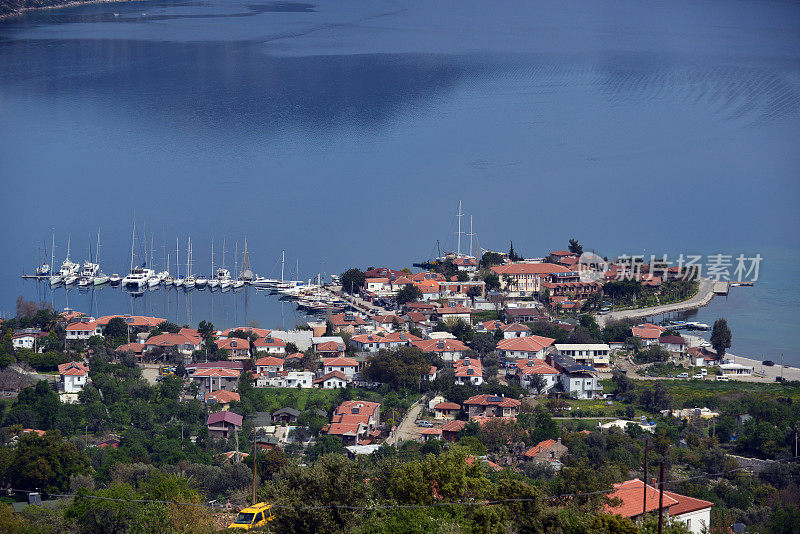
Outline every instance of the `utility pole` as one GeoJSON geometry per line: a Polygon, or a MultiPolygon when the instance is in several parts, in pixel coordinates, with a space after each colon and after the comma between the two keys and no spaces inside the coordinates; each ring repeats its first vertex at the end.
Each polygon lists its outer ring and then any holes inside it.
{"type": "Polygon", "coordinates": [[[658,529],[658,534],[662,534],[663,518],[663,507],[664,485],[664,480],[665,474],[664,467],[664,463],[662,460],[660,467],[659,499],[658,529]]]}
{"type": "Polygon", "coordinates": [[[256,433],[254,428],[253,447],[253,501],[254,506],[257,502],[257,454],[256,433]]]}
{"type": "Polygon", "coordinates": [[[648,474],[648,446],[649,442],[646,437],[645,440],[644,463],[644,479],[643,502],[643,509],[642,514],[644,515],[647,510],[647,496],[648,474]]]}

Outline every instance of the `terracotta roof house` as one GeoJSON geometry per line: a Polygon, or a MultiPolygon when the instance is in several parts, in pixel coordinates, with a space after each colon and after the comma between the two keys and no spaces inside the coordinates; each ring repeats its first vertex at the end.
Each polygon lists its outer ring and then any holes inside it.
{"type": "Polygon", "coordinates": [[[145,345],[140,343],[129,343],[118,346],[115,350],[115,354],[119,357],[119,355],[125,352],[131,352],[139,358],[141,358],[144,351],[145,345]]]}
{"type": "Polygon", "coordinates": [[[675,505],[671,506],[669,510],[670,517],[686,525],[687,529],[694,534],[701,534],[706,532],[710,527],[710,514],[713,503],[708,501],[679,494],[664,490],[664,497],[669,497],[678,501],[675,505]]]}
{"type": "Polygon", "coordinates": [[[499,276],[501,289],[506,292],[511,296],[533,296],[541,291],[541,282],[544,277],[552,273],[565,272],[570,272],[571,270],[561,265],[548,263],[520,262],[490,267],[499,276]]]}
{"type": "Polygon", "coordinates": [[[321,343],[317,344],[314,348],[315,352],[321,356],[326,357],[332,357],[339,356],[343,354],[345,350],[344,343],[340,343],[335,341],[328,341],[321,343]]]}
{"type": "Polygon", "coordinates": [[[568,453],[568,448],[561,443],[561,439],[559,437],[558,440],[549,439],[541,442],[525,451],[524,456],[526,460],[538,462],[544,462],[553,465],[560,464],[560,459],[568,453]]]}
{"type": "Polygon", "coordinates": [[[340,314],[331,315],[328,320],[333,330],[336,330],[352,334],[369,324],[366,320],[359,316],[351,313],[342,313],[340,314]]]}
{"type": "Polygon", "coordinates": [[[256,352],[265,352],[271,354],[285,354],[286,350],[285,351],[286,343],[282,340],[269,335],[257,339],[253,342],[253,346],[256,352]]]}
{"type": "Polygon", "coordinates": [[[325,358],[323,361],[323,372],[327,374],[335,371],[339,371],[352,380],[353,377],[358,369],[358,362],[352,359],[343,357],[336,357],[334,358],[325,358]]]}
{"type": "Polygon", "coordinates": [[[641,339],[644,345],[648,346],[657,343],[659,339],[665,330],[662,326],[646,323],[632,328],[632,335],[641,339]]]}
{"type": "MultiPolygon", "coordinates": [[[[279,371],[283,370],[284,366],[285,360],[274,356],[260,357],[255,363],[257,374],[265,374],[276,373],[279,371]]],[[[302,359],[302,352],[301,357],[302,359]]]]}
{"type": "Polygon", "coordinates": [[[325,389],[333,389],[345,387],[352,380],[343,373],[339,371],[332,371],[313,381],[315,386],[325,389]]]}
{"type": "Polygon", "coordinates": [[[538,309],[530,307],[532,308],[508,308],[503,311],[503,315],[505,316],[505,320],[509,322],[534,322],[548,319],[538,309]]]}
{"type": "Polygon", "coordinates": [[[460,319],[468,324],[471,324],[471,310],[465,306],[455,305],[453,306],[444,306],[434,309],[430,316],[430,319],[436,321],[441,320],[446,322],[449,321],[455,321],[460,319]]]}
{"type": "Polygon", "coordinates": [[[497,348],[505,359],[515,359],[524,358],[528,359],[537,358],[542,359],[546,355],[547,351],[554,343],[556,339],[533,335],[523,337],[504,339],[498,343],[497,348]]]}
{"type": "Polygon", "coordinates": [[[178,352],[185,355],[189,355],[195,351],[200,349],[201,341],[200,337],[190,337],[182,334],[164,333],[149,338],[144,342],[145,347],[144,352],[150,352],[158,348],[177,348],[178,352]]]}
{"type": "Polygon", "coordinates": [[[227,438],[235,431],[241,428],[243,419],[241,415],[227,411],[222,411],[209,415],[207,422],[207,426],[209,433],[212,437],[222,437],[227,438]]]}
{"type": "Polygon", "coordinates": [[[538,375],[542,377],[544,385],[534,393],[541,394],[546,393],[558,383],[559,375],[559,371],[542,360],[536,359],[527,359],[525,360],[518,360],[516,364],[516,375],[519,380],[522,387],[529,391],[533,391],[538,384],[534,384],[534,376],[538,375]]]}
{"type": "Polygon", "coordinates": [[[502,331],[505,339],[524,337],[531,335],[531,329],[526,325],[519,323],[510,323],[512,324],[505,325],[501,324],[497,327],[502,331]]]}
{"type": "Polygon", "coordinates": [[[435,418],[438,419],[447,421],[453,419],[457,416],[461,409],[461,405],[456,403],[448,402],[442,402],[434,405],[434,410],[435,418]]]}
{"type": "Polygon", "coordinates": [[[672,335],[670,336],[660,336],[658,339],[658,344],[669,352],[679,355],[683,355],[686,348],[686,343],[683,337],[678,335],[672,335]]]}
{"type": "Polygon", "coordinates": [[[452,361],[460,359],[469,348],[459,340],[443,339],[436,340],[433,339],[429,340],[425,340],[413,341],[412,344],[420,349],[424,352],[432,352],[446,361],[452,361]]]}
{"type": "Polygon", "coordinates": [[[81,362],[74,361],[58,365],[59,379],[59,388],[66,393],[77,393],[81,391],[87,383],[89,370],[88,366],[81,362]]]}
{"type": "Polygon", "coordinates": [[[229,351],[231,360],[241,360],[250,359],[250,344],[249,340],[237,338],[220,338],[215,340],[217,347],[229,351]]]}
{"type": "Polygon", "coordinates": [[[223,406],[223,409],[226,410],[231,402],[236,401],[240,401],[240,397],[239,393],[232,392],[224,390],[220,390],[209,393],[205,395],[205,401],[208,405],[208,403],[215,402],[223,406]]]}
{"type": "Polygon", "coordinates": [[[232,391],[237,388],[240,374],[240,370],[218,367],[196,369],[190,379],[198,384],[200,392],[206,394],[213,391],[222,390],[232,391]]]}
{"type": "Polygon", "coordinates": [[[144,330],[151,330],[155,328],[160,324],[166,321],[166,319],[154,317],[125,315],[111,315],[98,318],[96,321],[99,325],[105,327],[111,319],[119,317],[129,326],[143,329],[144,330]]]}
{"type": "Polygon", "coordinates": [[[322,431],[330,435],[339,435],[345,444],[355,444],[368,434],[377,428],[380,423],[380,403],[352,400],[344,402],[337,408],[330,424],[325,426],[322,431]]]}
{"type": "Polygon", "coordinates": [[[471,418],[479,416],[492,417],[516,417],[519,413],[521,405],[521,401],[501,396],[495,396],[487,394],[482,394],[467,399],[463,404],[467,408],[468,416],[471,418]]]}
{"type": "MultiPolygon", "coordinates": [[[[636,478],[614,485],[614,491],[608,495],[609,498],[621,501],[618,505],[604,504],[603,508],[606,513],[615,514],[637,521],[645,511],[649,513],[659,511],[659,490],[653,485],[646,485],[641,479],[636,478]],[[645,490],[647,495],[645,504],[644,499],[645,490]]],[[[665,515],[685,524],[690,531],[698,534],[705,531],[710,525],[710,513],[713,503],[664,490],[663,509],[665,515]]]]}
{"type": "Polygon", "coordinates": [[[461,420],[454,420],[444,424],[441,428],[442,432],[442,437],[447,441],[455,441],[458,439],[458,435],[463,429],[466,425],[466,422],[461,420]]]}
{"type": "Polygon", "coordinates": [[[442,434],[442,430],[437,428],[423,428],[420,432],[421,438],[423,442],[428,441],[432,439],[440,439],[442,434]]]}
{"type": "Polygon", "coordinates": [[[68,324],[65,328],[67,340],[86,340],[95,335],[101,335],[104,327],[93,321],[79,321],[68,324]]]}
{"type": "Polygon", "coordinates": [[[454,381],[456,384],[463,385],[470,384],[476,386],[483,384],[482,365],[480,360],[476,358],[465,358],[453,362],[453,366],[455,378],[454,381]]]}

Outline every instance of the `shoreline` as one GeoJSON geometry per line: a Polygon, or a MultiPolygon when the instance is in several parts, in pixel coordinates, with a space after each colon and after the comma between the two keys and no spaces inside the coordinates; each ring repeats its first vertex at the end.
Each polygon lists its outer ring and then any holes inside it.
{"type": "Polygon", "coordinates": [[[60,9],[74,7],[79,7],[85,5],[100,4],[123,3],[129,3],[143,1],[145,0],[73,0],[61,4],[57,4],[42,6],[25,7],[17,11],[0,14],[0,21],[6,21],[21,17],[31,12],[60,9]]]}
{"type": "MultiPolygon", "coordinates": [[[[780,361],[775,361],[775,366],[767,366],[763,365],[763,361],[727,352],[723,358],[732,360],[735,363],[753,367],[754,373],[763,373],[763,376],[758,376],[754,374],[749,376],[732,377],[728,380],[769,383],[776,383],[775,378],[781,376],[788,381],[800,380],[800,367],[795,367],[788,365],[781,366],[780,361]]],[[[682,335],[687,342],[687,347],[695,347],[705,340],[699,336],[683,334],[682,335]]]]}
{"type": "Polygon", "coordinates": [[[608,322],[625,319],[634,319],[643,318],[661,315],[668,313],[676,313],[704,307],[710,303],[714,297],[714,281],[705,278],[701,278],[697,293],[685,301],[647,308],[624,310],[609,313],[605,315],[597,316],[597,322],[601,327],[605,326],[608,322]]]}

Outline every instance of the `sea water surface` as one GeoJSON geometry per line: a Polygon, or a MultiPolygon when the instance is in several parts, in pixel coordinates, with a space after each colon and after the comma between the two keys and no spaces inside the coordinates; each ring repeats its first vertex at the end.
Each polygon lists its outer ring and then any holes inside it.
{"type": "Polygon", "coordinates": [[[575,238],[599,253],[764,254],[761,278],[754,288],[739,288],[698,313],[698,320],[728,317],[737,354],[800,362],[797,338],[800,233],[800,5],[791,2],[707,0],[648,4],[632,1],[379,1],[268,2],[261,0],[196,0],[103,4],[36,12],[0,25],[0,309],[12,314],[17,295],[101,314],[117,312],[155,313],[183,323],[209,319],[223,326],[254,320],[267,327],[288,326],[304,318],[289,305],[258,293],[229,294],[156,292],[135,300],[110,287],[93,293],[47,289],[18,277],[34,269],[39,249],[56,235],[56,265],[66,256],[68,238],[73,259],[85,260],[99,228],[103,271],[125,273],[130,265],[132,223],[137,218],[136,262],[152,244],[156,268],[185,269],[188,238],[193,242],[194,273],[210,273],[212,239],[218,266],[224,239],[228,267],[240,262],[245,238],[255,272],[279,276],[281,251],[286,250],[286,272],[306,278],[354,266],[405,266],[457,245],[455,215],[459,199],[472,219],[477,248],[508,250],[510,240],[526,256],[541,256],[575,238]]]}

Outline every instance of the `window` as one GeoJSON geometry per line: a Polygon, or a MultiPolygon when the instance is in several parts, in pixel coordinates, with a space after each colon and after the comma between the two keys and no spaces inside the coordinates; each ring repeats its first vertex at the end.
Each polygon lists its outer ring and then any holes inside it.
{"type": "Polygon", "coordinates": [[[263,514],[260,512],[256,514],[254,521],[254,523],[258,523],[262,521],[263,519],[263,514]]]}

